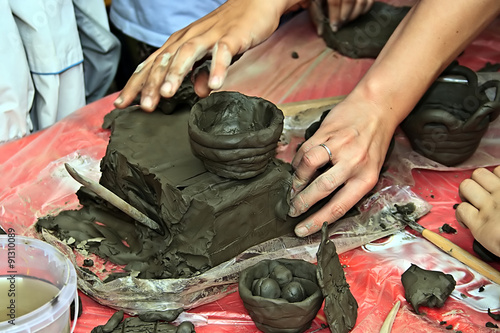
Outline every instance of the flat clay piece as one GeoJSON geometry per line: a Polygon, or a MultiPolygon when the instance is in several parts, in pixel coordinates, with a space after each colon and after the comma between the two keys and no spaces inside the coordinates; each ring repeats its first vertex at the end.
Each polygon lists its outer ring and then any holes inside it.
{"type": "MultiPolygon", "coordinates": [[[[411,7],[395,7],[385,3],[379,2],[374,2],[372,8],[366,13],[354,20],[341,27],[337,32],[333,32],[326,17],[323,23],[323,32],[322,37],[325,41],[327,46],[348,57],[355,58],[376,58],[396,28],[409,11],[411,7]]],[[[324,12],[329,12],[325,9],[324,12]]]]}
{"type": "Polygon", "coordinates": [[[419,309],[421,305],[429,307],[442,307],[447,299],[451,294],[455,287],[456,283],[452,275],[437,271],[425,270],[413,264],[403,273],[401,280],[405,290],[405,298],[410,303],[417,314],[420,314],[419,309]]]}
{"type": "Polygon", "coordinates": [[[500,111],[500,81],[488,81],[478,87],[476,74],[470,69],[453,62],[440,76],[455,76],[466,79],[467,83],[456,83],[437,80],[431,86],[405,120],[401,123],[401,127],[408,138],[414,150],[423,156],[447,166],[454,166],[467,160],[476,150],[491,121],[497,118],[500,111]],[[484,91],[493,87],[496,91],[495,99],[490,101],[484,91]]]}
{"type": "MultiPolygon", "coordinates": [[[[82,209],[74,211],[63,211],[56,216],[48,216],[37,221],[37,229],[44,228],[63,240],[71,237],[75,239],[74,245],[87,241],[87,251],[119,265],[125,265],[125,272],[139,272],[138,278],[149,279],[191,277],[234,257],[250,247],[270,239],[293,233],[293,229],[298,220],[287,216],[289,208],[288,199],[291,183],[291,166],[276,159],[267,160],[264,171],[251,179],[235,180],[220,177],[208,171],[200,160],[191,153],[188,131],[189,109],[184,106],[178,107],[172,114],[166,115],[158,110],[151,113],[143,112],[137,105],[123,110],[116,110],[105,116],[105,125],[112,130],[106,153],[101,162],[101,184],[158,223],[164,232],[163,236],[137,223],[84,188],[77,192],[82,209]],[[98,242],[88,240],[97,238],[102,239],[98,242]]],[[[111,275],[111,280],[122,275],[111,275]]],[[[251,163],[252,156],[246,162],[251,163]]]]}
{"type": "Polygon", "coordinates": [[[254,177],[263,172],[270,160],[274,157],[277,144],[282,132],[284,116],[282,112],[272,103],[261,98],[246,96],[237,92],[217,92],[201,100],[192,107],[188,127],[191,145],[194,155],[201,159],[208,170],[222,177],[237,179],[245,179],[254,177]]]}
{"type": "Polygon", "coordinates": [[[324,312],[331,332],[338,333],[348,332],[355,326],[357,315],[358,304],[351,292],[345,277],[344,271],[338,257],[334,243],[328,239],[327,223],[324,223],[322,229],[322,239],[317,254],[317,271],[318,283],[322,291],[325,298],[324,312]]]}
{"type": "Polygon", "coordinates": [[[130,317],[123,320],[124,314],[122,310],[120,310],[111,316],[111,317],[105,325],[99,325],[92,329],[91,333],[146,333],[144,332],[153,333],[194,333],[195,329],[192,323],[187,321],[183,322],[177,326],[162,321],[146,322],[137,317],[130,317]]]}
{"type": "Polygon", "coordinates": [[[321,306],[323,301],[323,296],[317,283],[316,272],[316,266],[303,260],[291,259],[279,259],[275,260],[264,260],[248,268],[241,272],[238,285],[239,293],[245,307],[258,329],[266,333],[300,333],[306,331],[310,326],[321,306]],[[283,298],[266,298],[252,294],[252,286],[255,280],[269,277],[277,263],[282,265],[292,272],[294,282],[299,282],[304,289],[305,299],[299,302],[290,302],[283,298]]]}

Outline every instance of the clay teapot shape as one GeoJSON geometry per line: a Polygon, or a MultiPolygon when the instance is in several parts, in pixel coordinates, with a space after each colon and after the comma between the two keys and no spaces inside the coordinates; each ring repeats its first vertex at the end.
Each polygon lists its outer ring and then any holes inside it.
{"type": "Polygon", "coordinates": [[[453,166],[461,163],[468,159],[476,150],[491,121],[497,118],[500,112],[500,81],[494,80],[486,82],[478,87],[477,75],[470,69],[454,62],[443,72],[442,77],[464,77],[468,83],[452,82],[438,79],[429,89],[406,119],[402,122],[401,127],[409,139],[414,150],[424,156],[446,166],[453,166]],[[492,101],[487,97],[486,90],[490,88],[495,88],[495,96],[492,101]]]}

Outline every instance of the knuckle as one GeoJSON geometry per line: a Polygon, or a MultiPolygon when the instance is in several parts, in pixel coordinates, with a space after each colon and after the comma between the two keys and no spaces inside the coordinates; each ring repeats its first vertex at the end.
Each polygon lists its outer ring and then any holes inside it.
{"type": "Polygon", "coordinates": [[[323,174],[317,178],[316,185],[319,190],[323,192],[327,192],[330,193],[334,191],[339,185],[337,180],[335,176],[331,174],[323,174]]]}
{"type": "Polygon", "coordinates": [[[343,201],[331,206],[330,211],[330,222],[336,221],[337,220],[342,217],[347,213],[350,208],[345,203],[344,205],[343,201]]]}
{"type": "Polygon", "coordinates": [[[317,165],[317,160],[315,155],[309,152],[308,152],[304,154],[302,160],[303,165],[307,168],[315,168],[317,165]]]}

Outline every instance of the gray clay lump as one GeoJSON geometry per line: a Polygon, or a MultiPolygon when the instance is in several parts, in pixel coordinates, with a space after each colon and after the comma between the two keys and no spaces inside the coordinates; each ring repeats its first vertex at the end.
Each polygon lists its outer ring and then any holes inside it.
{"type": "Polygon", "coordinates": [[[419,309],[421,305],[429,307],[442,307],[447,299],[451,294],[455,287],[456,283],[452,275],[437,271],[425,270],[413,264],[404,272],[401,278],[405,291],[405,298],[410,303],[417,314],[420,314],[419,309]]]}
{"type": "MultiPolygon", "coordinates": [[[[408,12],[411,7],[397,7],[381,2],[374,2],[372,8],[365,14],[341,27],[338,32],[333,32],[326,17],[323,24],[323,32],[322,36],[328,47],[336,50],[343,55],[353,58],[376,58],[398,25],[408,12]]],[[[324,12],[329,12],[325,9],[324,12]]]]}

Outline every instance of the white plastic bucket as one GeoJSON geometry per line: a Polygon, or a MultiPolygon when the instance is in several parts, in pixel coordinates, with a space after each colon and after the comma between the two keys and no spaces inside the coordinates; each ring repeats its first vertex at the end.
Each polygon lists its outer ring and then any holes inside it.
{"type": "MultiPolygon", "coordinates": [[[[25,278],[40,280],[51,284],[59,290],[56,296],[50,301],[28,313],[18,317],[10,309],[7,316],[14,316],[14,321],[0,321],[0,333],[29,333],[33,332],[42,333],[66,333],[70,332],[70,306],[77,296],[77,278],[75,269],[69,259],[53,246],[40,240],[12,234],[7,235],[0,235],[0,279],[10,279],[10,290],[16,289],[15,282],[25,278]]],[[[16,300],[11,291],[10,295],[0,295],[0,297],[9,299],[9,304],[13,304],[19,308],[22,304],[17,303],[25,300],[21,299],[16,300]]],[[[75,304],[75,316],[71,329],[72,333],[76,323],[76,318],[78,311],[78,300],[75,304]]]]}

